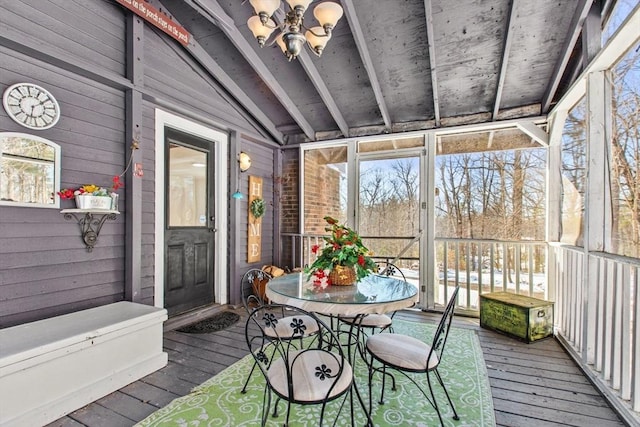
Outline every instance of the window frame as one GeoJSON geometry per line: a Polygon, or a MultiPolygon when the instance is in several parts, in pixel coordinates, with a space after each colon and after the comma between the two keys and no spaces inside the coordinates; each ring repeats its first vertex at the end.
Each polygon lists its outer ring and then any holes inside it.
{"type": "MultiPolygon", "coordinates": [[[[17,201],[0,200],[0,206],[24,207],[41,208],[47,208],[60,209],[60,198],[56,193],[60,191],[61,171],[61,146],[45,138],[31,134],[19,132],[0,132],[0,139],[9,138],[20,138],[32,140],[46,145],[54,149],[54,159],[53,166],[54,170],[53,185],[53,203],[49,204],[37,203],[32,203],[17,201]]],[[[0,152],[0,172],[2,169],[2,152],[0,152]]],[[[0,144],[0,150],[2,145],[0,144]]]]}

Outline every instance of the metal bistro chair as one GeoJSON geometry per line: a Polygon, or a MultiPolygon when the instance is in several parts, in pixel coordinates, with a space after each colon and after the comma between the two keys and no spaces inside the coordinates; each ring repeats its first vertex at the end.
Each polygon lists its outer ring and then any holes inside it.
{"type": "Polygon", "coordinates": [[[366,342],[366,349],[372,357],[369,368],[369,408],[371,413],[372,405],[372,382],[374,373],[379,371],[383,373],[381,394],[379,403],[383,405],[386,367],[401,373],[411,381],[416,386],[437,412],[441,425],[444,426],[441,414],[436,401],[431,380],[433,374],[443,389],[454,414],[453,419],[459,420],[457,412],[438,370],[440,364],[452,321],[459,288],[457,285],[437,327],[430,345],[410,336],[392,333],[386,334],[377,334],[368,338],[366,342]],[[409,373],[426,373],[431,399],[426,393],[409,373]],[[375,361],[381,362],[382,367],[374,367],[375,361]]]}
{"type": "MultiPolygon", "coordinates": [[[[271,275],[264,271],[259,269],[249,269],[243,276],[241,282],[241,289],[243,304],[249,317],[254,309],[263,306],[269,302],[265,300],[265,288],[268,281],[272,279],[271,275]]],[[[290,330],[286,331],[281,329],[279,332],[279,339],[292,339],[301,337],[294,337],[294,331],[290,330]]],[[[255,362],[250,372],[241,391],[242,395],[246,393],[246,389],[256,367],[255,362]]],[[[305,332],[305,336],[313,335],[319,331],[314,327],[313,323],[309,322],[309,326],[305,332]]],[[[289,324],[285,320],[284,324],[289,324]]]]}
{"type": "MultiPolygon", "coordinates": [[[[380,332],[387,330],[392,331],[392,323],[395,312],[388,314],[370,314],[359,317],[340,316],[338,320],[350,326],[354,326],[360,328],[361,335],[365,338],[369,335],[367,332],[373,333],[377,330],[380,332]]],[[[406,282],[406,278],[402,271],[395,265],[389,262],[380,261],[382,262],[376,262],[377,268],[378,266],[377,274],[400,279],[406,282]]]]}
{"type": "Polygon", "coordinates": [[[295,307],[272,304],[256,308],[248,318],[245,330],[247,344],[251,353],[265,380],[261,426],[265,426],[270,410],[272,394],[277,396],[273,416],[278,417],[278,404],[281,399],[287,402],[286,417],[283,425],[288,427],[292,404],[308,405],[317,404],[322,405],[318,426],[322,424],[327,403],[344,396],[338,411],[339,416],[349,396],[351,404],[351,425],[354,425],[353,398],[353,370],[343,352],[336,334],[314,314],[295,307]],[[319,331],[312,337],[308,336],[309,329],[319,331]],[[300,341],[293,340],[300,337],[300,341]]]}

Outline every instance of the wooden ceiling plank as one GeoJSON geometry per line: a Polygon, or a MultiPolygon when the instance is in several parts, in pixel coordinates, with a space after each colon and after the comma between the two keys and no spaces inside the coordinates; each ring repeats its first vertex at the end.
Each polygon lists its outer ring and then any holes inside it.
{"type": "MultiPolygon", "coordinates": [[[[329,90],[310,57],[307,51],[303,49],[297,57],[297,58],[311,81],[340,130],[345,137],[349,137],[349,128],[341,112],[329,90]]],[[[272,17],[277,23],[282,23],[284,20],[284,13],[281,7],[276,11],[272,17]]]]}
{"type": "Polygon", "coordinates": [[[425,0],[424,3],[425,7],[426,27],[427,31],[428,53],[429,57],[432,86],[432,92],[434,111],[435,126],[440,128],[440,113],[438,91],[437,68],[435,53],[434,36],[433,25],[432,4],[431,0],[425,0]]]}
{"type": "Polygon", "coordinates": [[[542,113],[547,113],[549,109],[554,96],[570,58],[573,48],[579,37],[582,29],[582,25],[591,7],[593,0],[580,0],[569,27],[569,31],[564,44],[561,50],[561,54],[557,62],[544,95],[541,102],[542,113]]]}
{"type": "Polygon", "coordinates": [[[390,130],[392,125],[391,119],[389,113],[373,64],[359,21],[355,12],[355,8],[352,0],[342,0],[342,5],[357,47],[366,70],[381,114],[386,128],[390,130]]]}
{"type": "Polygon", "coordinates": [[[300,127],[309,140],[315,140],[315,131],[282,86],[278,82],[276,78],[262,61],[247,40],[243,36],[233,20],[222,8],[216,0],[186,0],[185,2],[198,11],[211,22],[222,30],[255,71],[265,84],[288,112],[300,127]]]}
{"type": "Polygon", "coordinates": [[[324,81],[317,70],[307,51],[303,50],[297,57],[312,83],[318,92],[328,110],[342,133],[345,137],[349,137],[349,128],[346,121],[324,81]]]}
{"type": "Polygon", "coordinates": [[[504,40],[503,52],[501,60],[501,64],[493,109],[492,118],[495,121],[498,115],[500,107],[501,99],[505,81],[509,55],[511,50],[511,46],[515,29],[515,19],[516,15],[515,13],[517,0],[512,0],[510,4],[510,9],[506,26],[506,32],[504,40]]]}

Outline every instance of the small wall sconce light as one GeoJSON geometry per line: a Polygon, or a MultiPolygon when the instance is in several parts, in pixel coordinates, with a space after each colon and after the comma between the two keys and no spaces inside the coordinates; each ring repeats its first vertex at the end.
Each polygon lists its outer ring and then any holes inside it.
{"type": "MultiPolygon", "coordinates": [[[[244,152],[240,152],[238,159],[240,172],[244,172],[248,170],[251,166],[251,159],[248,154],[244,152]]],[[[238,182],[238,186],[236,192],[233,193],[232,196],[233,199],[243,199],[243,194],[239,191],[240,177],[239,173],[237,178],[238,182]]]]}
{"type": "Polygon", "coordinates": [[[238,157],[240,171],[243,172],[247,171],[251,166],[251,160],[250,156],[246,153],[242,151],[239,155],[239,159],[238,157]]]}

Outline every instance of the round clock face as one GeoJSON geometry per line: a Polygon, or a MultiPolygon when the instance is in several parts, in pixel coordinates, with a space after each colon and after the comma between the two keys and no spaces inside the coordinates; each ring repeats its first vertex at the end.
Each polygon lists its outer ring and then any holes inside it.
{"type": "Polygon", "coordinates": [[[37,85],[29,83],[19,83],[11,86],[6,89],[3,96],[3,104],[4,108],[10,117],[18,123],[30,129],[41,130],[50,128],[56,124],[60,116],[60,109],[56,100],[48,91],[37,85]]]}

